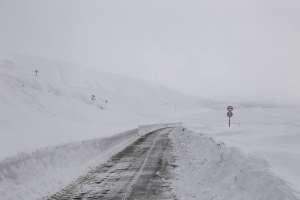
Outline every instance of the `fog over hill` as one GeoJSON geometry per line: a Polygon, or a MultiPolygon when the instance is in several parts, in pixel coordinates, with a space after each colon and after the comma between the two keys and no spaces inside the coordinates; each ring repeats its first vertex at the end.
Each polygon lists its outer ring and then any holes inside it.
{"type": "Polygon", "coordinates": [[[221,0],[190,0],[186,1],[176,0],[154,0],[150,1],[130,0],[125,2],[120,0],[112,1],[54,0],[49,1],[29,0],[24,1],[14,0],[0,0],[0,7],[1,42],[0,51],[0,56],[14,53],[64,60],[112,72],[149,80],[191,94],[224,101],[240,101],[272,103],[299,104],[300,100],[299,67],[299,33],[300,27],[299,16],[300,2],[293,0],[280,1],[268,0],[229,0],[225,2],[221,0]]]}
{"type": "Polygon", "coordinates": [[[50,145],[90,138],[107,136],[122,130],[133,128],[140,124],[167,121],[171,115],[183,109],[189,108],[197,103],[198,99],[184,95],[164,87],[139,80],[100,71],[68,63],[24,56],[17,56],[0,61],[0,107],[1,113],[0,117],[1,131],[1,149],[0,157],[14,154],[22,150],[34,149],[41,146],[50,145]]]}

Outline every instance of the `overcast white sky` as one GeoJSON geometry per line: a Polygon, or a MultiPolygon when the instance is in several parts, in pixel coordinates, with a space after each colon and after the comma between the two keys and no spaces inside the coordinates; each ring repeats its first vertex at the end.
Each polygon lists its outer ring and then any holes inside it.
{"type": "Polygon", "coordinates": [[[155,0],[0,0],[0,54],[14,53],[39,56],[70,61],[75,63],[97,67],[103,70],[151,80],[182,91],[196,95],[215,99],[282,102],[295,102],[300,101],[300,55],[300,0],[155,0]]]}

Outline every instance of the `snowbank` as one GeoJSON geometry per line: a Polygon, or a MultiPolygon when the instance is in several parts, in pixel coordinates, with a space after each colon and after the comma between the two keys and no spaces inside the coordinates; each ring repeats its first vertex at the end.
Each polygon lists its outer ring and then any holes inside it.
{"type": "Polygon", "coordinates": [[[255,107],[245,107],[237,105],[235,107],[234,116],[232,119],[232,126],[229,130],[227,123],[226,110],[226,103],[222,109],[196,109],[192,112],[188,113],[184,116],[180,116],[176,121],[183,121],[188,128],[196,132],[199,132],[212,137],[217,141],[222,141],[228,146],[236,147],[244,153],[253,155],[267,161],[270,165],[271,171],[288,183],[290,187],[298,191],[299,195],[298,198],[300,198],[300,131],[300,117],[299,119],[300,107],[286,107],[282,106],[272,107],[262,107],[258,105],[255,107]]]}
{"type": "Polygon", "coordinates": [[[295,193],[285,182],[274,175],[270,172],[268,164],[264,161],[260,160],[256,158],[244,155],[238,149],[226,147],[223,143],[217,143],[212,138],[193,132],[176,130],[171,136],[173,142],[176,159],[175,164],[178,166],[175,170],[177,178],[174,182],[175,190],[179,199],[183,199],[188,200],[193,199],[238,200],[296,200],[295,193]]]}
{"type": "Polygon", "coordinates": [[[89,140],[75,143],[41,149],[29,154],[24,153],[14,157],[4,160],[0,164],[0,198],[4,200],[28,200],[39,199],[49,194],[52,194],[68,184],[73,180],[86,173],[91,168],[104,162],[114,154],[118,152],[134,141],[137,137],[137,129],[108,138],[89,140]]]}

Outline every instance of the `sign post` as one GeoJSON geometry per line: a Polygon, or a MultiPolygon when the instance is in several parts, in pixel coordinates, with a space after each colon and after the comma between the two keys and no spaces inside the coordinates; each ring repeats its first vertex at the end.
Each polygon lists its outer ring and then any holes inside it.
{"type": "Polygon", "coordinates": [[[231,117],[233,116],[233,112],[232,111],[234,110],[233,106],[228,106],[227,109],[228,113],[227,111],[227,116],[229,120],[228,123],[230,129],[231,126],[231,117]]]}

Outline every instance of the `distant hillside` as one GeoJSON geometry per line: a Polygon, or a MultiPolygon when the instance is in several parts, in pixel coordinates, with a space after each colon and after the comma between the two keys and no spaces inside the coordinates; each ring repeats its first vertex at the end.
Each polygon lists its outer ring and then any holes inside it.
{"type": "Polygon", "coordinates": [[[46,60],[41,58],[23,57],[19,56],[0,61],[0,129],[1,133],[0,159],[7,155],[11,155],[19,151],[33,149],[37,147],[110,135],[119,131],[135,127],[139,124],[167,121],[176,112],[193,106],[197,99],[180,94],[172,90],[140,80],[133,79],[114,74],[106,73],[67,63],[46,60]]]}

